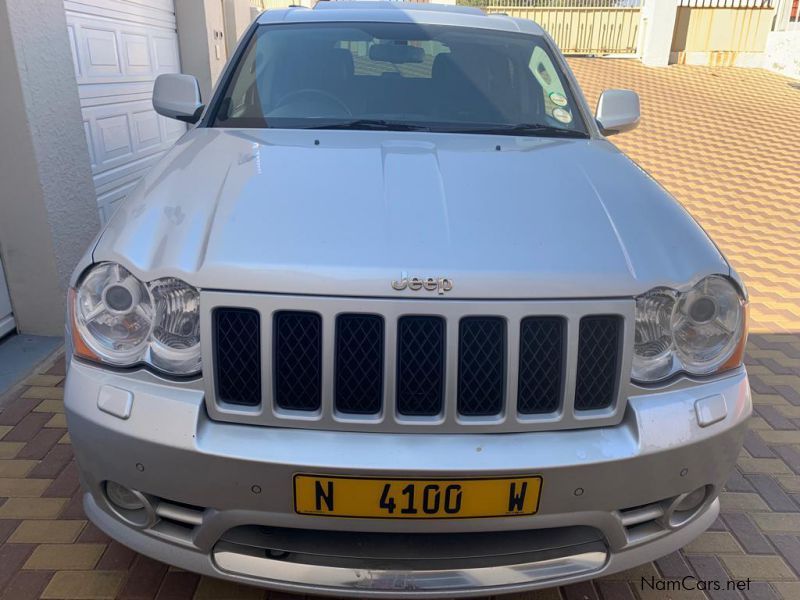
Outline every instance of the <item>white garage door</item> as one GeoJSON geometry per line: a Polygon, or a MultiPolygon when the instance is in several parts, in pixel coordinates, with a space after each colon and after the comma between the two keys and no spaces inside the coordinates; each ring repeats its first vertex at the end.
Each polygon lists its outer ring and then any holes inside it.
{"type": "Polygon", "coordinates": [[[180,71],[175,13],[173,0],[64,0],[68,28],[97,197],[101,218],[105,222],[111,215],[117,202],[125,197],[142,176],[185,130],[185,124],[158,116],[153,110],[151,102],[153,81],[159,73],[180,71]]]}

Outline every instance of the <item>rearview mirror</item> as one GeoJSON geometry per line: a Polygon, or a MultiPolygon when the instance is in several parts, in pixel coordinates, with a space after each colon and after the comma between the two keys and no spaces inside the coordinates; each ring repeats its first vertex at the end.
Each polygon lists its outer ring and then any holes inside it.
{"type": "Polygon", "coordinates": [[[196,123],[200,118],[203,108],[199,86],[196,78],[190,75],[171,73],[160,75],[156,78],[153,91],[153,106],[156,112],[160,115],[189,123],[196,123]]]}
{"type": "Polygon", "coordinates": [[[603,134],[607,136],[631,130],[638,125],[640,118],[640,102],[638,94],[632,90],[620,89],[610,89],[603,92],[599,99],[596,112],[596,120],[603,134]]]}
{"type": "Polygon", "coordinates": [[[369,49],[369,56],[370,60],[375,61],[387,62],[395,64],[412,63],[420,63],[424,62],[425,52],[423,48],[406,44],[388,43],[372,44],[369,49]]]}

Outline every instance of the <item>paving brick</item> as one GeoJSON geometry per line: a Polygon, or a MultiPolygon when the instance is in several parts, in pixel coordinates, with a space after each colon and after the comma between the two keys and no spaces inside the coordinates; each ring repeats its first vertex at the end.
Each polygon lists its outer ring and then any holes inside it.
{"type": "Polygon", "coordinates": [[[783,460],[776,458],[772,459],[766,458],[754,458],[742,457],[737,462],[738,466],[744,474],[753,473],[760,473],[780,475],[787,475],[792,474],[792,471],[783,460]]]}
{"type": "Polygon", "coordinates": [[[769,508],[762,498],[756,493],[722,492],[719,497],[722,510],[727,512],[736,511],[765,511],[769,508]]]}
{"type": "Polygon", "coordinates": [[[702,534],[683,548],[684,552],[688,554],[726,554],[730,553],[739,554],[743,552],[741,547],[734,537],[729,532],[707,532],[702,534]]]}
{"type": "Polygon", "coordinates": [[[794,570],[798,574],[800,574],[800,540],[796,535],[780,534],[769,535],[769,539],[786,561],[794,570]]]}
{"type": "Polygon", "coordinates": [[[771,585],[765,582],[750,582],[749,589],[742,592],[742,593],[747,600],[779,600],[779,595],[772,589],[771,585]]]}
{"type": "Polygon", "coordinates": [[[0,440],[4,440],[3,439],[8,432],[12,430],[12,426],[4,425],[0,427],[0,440]]]}
{"type": "Polygon", "coordinates": [[[774,582],[771,584],[782,598],[785,600],[797,600],[800,596],[800,582],[794,581],[796,582],[774,582]]]}
{"type": "Polygon", "coordinates": [[[18,456],[25,444],[21,442],[16,442],[0,441],[0,459],[12,459],[18,456]]]}
{"type": "Polygon", "coordinates": [[[780,477],[776,477],[775,479],[785,491],[792,492],[800,492],[800,476],[782,476],[780,477]]]}
{"type": "MultiPolygon", "coordinates": [[[[96,567],[101,570],[122,570],[127,571],[130,567],[137,555],[136,552],[116,541],[112,541],[107,547],[96,567]]],[[[79,521],[63,521],[69,523],[79,521]]]]}
{"type": "Polygon", "coordinates": [[[8,478],[23,477],[37,465],[37,461],[33,460],[14,460],[0,460],[0,478],[8,478]]]}
{"type": "Polygon", "coordinates": [[[754,523],[748,515],[741,513],[728,513],[721,516],[744,549],[749,554],[773,554],[774,550],[768,540],[754,523]]]}
{"type": "Polygon", "coordinates": [[[56,498],[9,498],[0,508],[0,519],[51,519],[56,518],[66,502],[66,499],[56,498]]]}
{"type": "Polygon", "coordinates": [[[760,431],[750,429],[745,433],[744,446],[750,455],[756,458],[775,458],[774,454],[763,438],[759,435],[760,431]]]}
{"type": "Polygon", "coordinates": [[[786,475],[797,473],[800,474],[800,452],[794,446],[782,445],[772,446],[772,449],[779,458],[789,466],[791,470],[786,475]]]}
{"type": "Polygon", "coordinates": [[[54,399],[63,400],[64,391],[63,388],[51,387],[31,386],[24,391],[21,397],[28,399],[54,399]]]}
{"type": "Polygon", "coordinates": [[[65,505],[63,511],[59,514],[59,518],[64,519],[86,519],[86,516],[83,510],[83,503],[81,493],[77,493],[71,497],[65,505]]]}
{"type": "Polygon", "coordinates": [[[679,552],[674,552],[656,560],[655,563],[663,578],[665,579],[676,580],[684,577],[694,575],[683,555],[679,552]]]}
{"type": "Polygon", "coordinates": [[[23,498],[40,497],[50,484],[50,480],[41,480],[18,478],[0,478],[0,497],[13,498],[23,498]]]}
{"type": "Polygon", "coordinates": [[[190,600],[194,597],[195,591],[200,580],[200,576],[193,573],[178,571],[171,571],[166,574],[156,597],[156,600],[190,600]]]}
{"type": "Polygon", "coordinates": [[[689,562],[697,573],[698,580],[709,582],[719,582],[722,589],[718,590],[710,588],[706,590],[707,594],[714,600],[741,600],[741,597],[737,591],[727,589],[726,584],[730,577],[716,556],[709,556],[697,555],[688,557],[689,562]]]}
{"type": "Polygon", "coordinates": [[[748,578],[755,580],[773,581],[786,580],[795,580],[796,576],[780,556],[730,555],[719,557],[734,578],[744,580],[748,578]]]}
{"type": "Polygon", "coordinates": [[[52,387],[56,386],[64,380],[63,376],[58,375],[38,374],[34,374],[26,379],[23,383],[28,386],[47,387],[52,387]]]}
{"type": "Polygon", "coordinates": [[[776,513],[754,513],[752,516],[754,521],[761,530],[767,532],[783,532],[800,533],[800,514],[776,513]]]}
{"type": "Polygon", "coordinates": [[[225,581],[206,577],[202,577],[195,594],[195,600],[219,600],[223,598],[231,598],[253,600],[257,599],[261,600],[265,598],[266,593],[262,590],[225,581]]]}
{"type": "Polygon", "coordinates": [[[562,587],[562,594],[566,600],[601,600],[592,582],[581,582],[578,583],[562,587]]]}
{"type": "Polygon", "coordinates": [[[97,563],[105,549],[105,544],[39,544],[23,567],[24,569],[39,570],[77,570],[92,569],[97,563]]]}
{"type": "Polygon", "coordinates": [[[627,582],[599,581],[597,584],[599,595],[602,600],[636,600],[633,592],[629,583],[627,582]]]}
{"type": "Polygon", "coordinates": [[[21,459],[41,459],[45,457],[54,445],[56,445],[61,437],[64,433],[64,429],[42,429],[34,436],[30,440],[18,453],[17,457],[21,459]]]}
{"type": "Polygon", "coordinates": [[[3,600],[34,600],[38,599],[46,586],[49,582],[52,576],[52,572],[42,571],[19,571],[13,577],[0,597],[3,600]]]}
{"type": "Polygon", "coordinates": [[[110,543],[111,539],[91,522],[87,522],[80,535],[77,541],[82,542],[110,543]]]}
{"type": "MultiPolygon", "coordinates": [[[[748,480],[736,469],[734,469],[725,484],[725,490],[729,492],[754,492],[755,490],[748,480]]],[[[770,456],[774,456],[771,451],[767,450],[770,456]]]]}
{"type": "Polygon", "coordinates": [[[0,546],[0,591],[4,590],[15,574],[25,562],[34,549],[34,546],[26,544],[4,544],[0,546]]]}
{"type": "Polygon", "coordinates": [[[47,414],[37,413],[29,413],[4,436],[3,440],[10,442],[26,442],[41,429],[50,418],[47,414]]]}
{"type": "Polygon", "coordinates": [[[758,431],[757,433],[763,440],[769,444],[800,444],[800,430],[795,429],[790,431],[766,430],[758,431]]]}
{"type": "Polygon", "coordinates": [[[73,461],[68,464],[44,492],[42,496],[49,497],[71,497],[79,490],[79,477],[76,463],[73,461]]]}
{"type": "Polygon", "coordinates": [[[39,404],[39,400],[20,398],[7,405],[0,413],[0,425],[9,425],[13,426],[17,424],[39,404]]]}
{"type": "Polygon", "coordinates": [[[143,556],[137,556],[129,577],[119,597],[126,600],[148,600],[155,597],[167,572],[167,566],[159,562],[143,556]]]}
{"type": "Polygon", "coordinates": [[[67,464],[71,461],[73,456],[71,448],[64,446],[55,445],[31,472],[29,476],[37,478],[46,478],[53,479],[58,476],[67,464]]]}
{"type": "Polygon", "coordinates": [[[4,543],[18,526],[19,521],[14,519],[2,519],[0,522],[0,544],[4,543]]]}
{"type": "Polygon", "coordinates": [[[761,474],[751,474],[747,478],[757,490],[761,497],[769,506],[772,510],[782,512],[794,512],[798,511],[798,506],[783,490],[775,478],[761,474]]]}
{"type": "Polygon", "coordinates": [[[44,426],[48,428],[61,428],[63,429],[67,427],[66,415],[62,413],[53,414],[44,426]]]}
{"type": "Polygon", "coordinates": [[[84,521],[54,520],[25,520],[20,523],[9,539],[13,543],[60,543],[69,544],[74,542],[85,525],[84,521]]]}
{"type": "Polygon", "coordinates": [[[58,571],[53,577],[41,596],[42,599],[102,600],[112,600],[116,598],[117,592],[126,574],[122,572],[94,571],[58,571]]]}

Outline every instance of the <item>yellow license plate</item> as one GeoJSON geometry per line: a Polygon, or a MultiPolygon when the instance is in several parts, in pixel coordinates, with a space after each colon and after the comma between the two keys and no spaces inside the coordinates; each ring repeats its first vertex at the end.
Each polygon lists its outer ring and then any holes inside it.
{"type": "Polygon", "coordinates": [[[295,512],[307,515],[364,518],[439,519],[518,516],[535,514],[538,509],[542,480],[538,475],[512,478],[452,479],[419,479],[363,478],[296,474],[294,478],[295,512]]]}

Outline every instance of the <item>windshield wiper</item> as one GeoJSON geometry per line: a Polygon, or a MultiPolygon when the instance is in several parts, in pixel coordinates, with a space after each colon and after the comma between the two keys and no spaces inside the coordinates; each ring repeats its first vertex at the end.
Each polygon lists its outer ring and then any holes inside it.
{"type": "Polygon", "coordinates": [[[553,137],[576,138],[586,139],[590,136],[584,132],[552,126],[546,124],[532,123],[521,123],[517,124],[504,124],[483,126],[467,127],[455,129],[448,129],[447,132],[458,133],[466,133],[500,135],[522,135],[546,137],[553,137]]]}
{"type": "Polygon", "coordinates": [[[355,130],[371,130],[414,131],[430,131],[430,127],[403,122],[380,119],[354,119],[352,120],[331,122],[303,127],[307,129],[355,130]]]}

